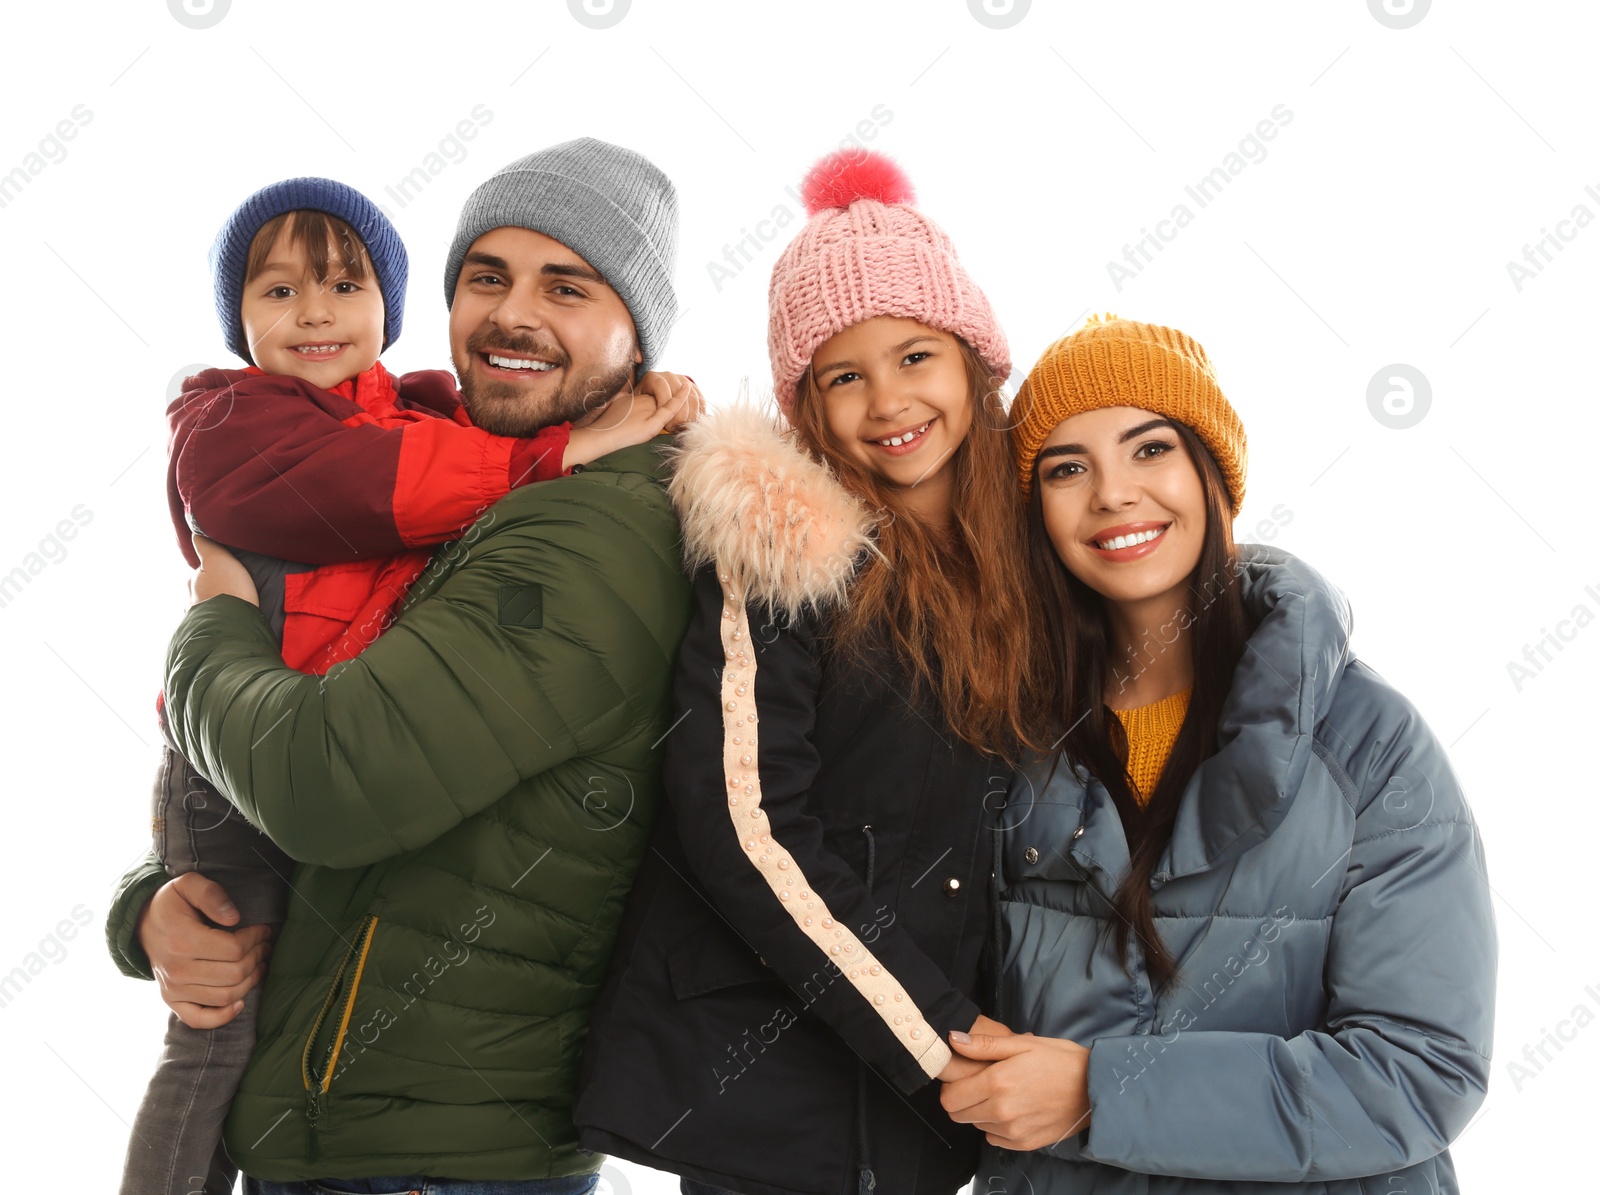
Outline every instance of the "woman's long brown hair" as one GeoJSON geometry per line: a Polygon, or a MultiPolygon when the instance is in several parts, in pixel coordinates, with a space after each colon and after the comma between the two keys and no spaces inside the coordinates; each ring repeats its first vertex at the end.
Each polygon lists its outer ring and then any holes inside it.
{"type": "Polygon", "coordinates": [[[1058,558],[1045,527],[1040,483],[1033,484],[1027,517],[1031,588],[1044,615],[1043,655],[1048,664],[1043,710],[1067,760],[1083,766],[1104,785],[1120,816],[1129,845],[1130,865],[1114,893],[1107,930],[1116,940],[1119,960],[1127,967],[1132,939],[1140,941],[1152,985],[1158,990],[1175,978],[1178,963],[1155,929],[1150,881],[1171,837],[1183,791],[1199,766],[1217,750],[1217,725],[1251,628],[1241,592],[1228,490],[1213,456],[1191,429],[1175,421],[1171,426],[1200,474],[1206,509],[1206,529],[1199,560],[1191,576],[1188,641],[1195,678],[1186,716],[1155,790],[1142,807],[1137,800],[1127,770],[1128,746],[1121,722],[1104,702],[1113,667],[1111,633],[1104,599],[1067,570],[1058,558]]]}
{"type": "Polygon", "coordinates": [[[870,559],[852,581],[849,601],[831,627],[831,649],[864,658],[884,640],[909,672],[920,696],[932,697],[957,735],[969,744],[1014,766],[1022,749],[1040,747],[1032,731],[1042,679],[1037,662],[1038,610],[1029,598],[1022,502],[1015,480],[1009,423],[998,383],[979,354],[956,336],[965,363],[973,412],[969,433],[944,467],[954,472],[952,523],[948,531],[932,527],[910,512],[895,490],[846,456],[827,427],[823,400],[810,370],[800,379],[792,418],[802,445],[831,468],[844,486],[881,517],[876,535],[880,555],[870,559]]]}

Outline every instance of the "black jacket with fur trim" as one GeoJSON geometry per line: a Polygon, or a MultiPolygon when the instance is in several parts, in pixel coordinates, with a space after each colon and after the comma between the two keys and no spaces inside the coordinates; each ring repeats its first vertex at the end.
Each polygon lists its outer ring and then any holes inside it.
{"type": "Polygon", "coordinates": [[[864,553],[872,552],[871,519],[825,468],[803,455],[766,415],[739,407],[710,414],[686,433],[672,486],[694,581],[694,614],[676,666],[674,725],[664,744],[667,804],[633,888],[609,975],[592,1017],[575,1116],[584,1146],[752,1195],[831,1195],[871,1188],[894,1195],[956,1191],[973,1172],[979,1136],[945,1116],[934,1080],[951,1058],[946,1035],[977,1018],[980,960],[989,919],[987,830],[1010,773],[960,740],[935,710],[908,697],[908,680],[887,654],[862,662],[831,656],[818,641],[864,553]]]}

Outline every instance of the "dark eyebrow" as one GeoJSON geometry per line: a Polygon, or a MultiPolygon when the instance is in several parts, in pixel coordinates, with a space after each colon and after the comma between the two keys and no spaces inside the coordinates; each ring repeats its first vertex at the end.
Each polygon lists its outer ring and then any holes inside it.
{"type": "Polygon", "coordinates": [[[1173,424],[1170,419],[1158,417],[1129,429],[1120,434],[1118,440],[1119,444],[1125,443],[1132,439],[1158,428],[1172,428],[1173,424]]]}
{"type": "MultiPolygon", "coordinates": [[[[887,350],[891,354],[898,354],[920,341],[929,341],[938,342],[938,338],[928,334],[924,333],[915,335],[887,350]]],[[[858,368],[858,362],[844,360],[830,363],[814,371],[815,376],[819,376],[844,368],[858,368]]]]}
{"type": "MultiPolygon", "coordinates": [[[[1158,428],[1170,428],[1174,426],[1171,420],[1164,418],[1157,418],[1145,422],[1126,430],[1119,435],[1117,443],[1121,444],[1158,428]]],[[[1036,459],[1042,461],[1047,458],[1064,455],[1085,455],[1088,451],[1083,445],[1074,443],[1048,447],[1041,450],[1036,459]]]]}
{"type": "MultiPolygon", "coordinates": [[[[556,276],[571,277],[605,285],[605,279],[590,268],[573,263],[547,263],[540,270],[541,276],[556,276]]],[[[505,273],[511,273],[510,263],[501,257],[479,251],[472,251],[464,258],[464,264],[479,265],[505,273]]]]}
{"type": "Polygon", "coordinates": [[[571,263],[548,263],[542,267],[541,272],[542,276],[560,276],[576,278],[601,284],[605,284],[604,278],[592,269],[571,263]]]}
{"type": "Polygon", "coordinates": [[[1082,445],[1074,444],[1068,444],[1042,448],[1035,459],[1041,463],[1048,458],[1066,455],[1079,455],[1084,454],[1085,450],[1082,445]]]}

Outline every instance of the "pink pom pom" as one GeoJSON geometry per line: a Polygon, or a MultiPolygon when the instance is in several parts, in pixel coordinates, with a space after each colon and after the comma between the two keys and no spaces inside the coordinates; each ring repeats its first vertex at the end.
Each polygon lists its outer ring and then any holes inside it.
{"type": "Polygon", "coordinates": [[[823,158],[808,172],[801,186],[802,199],[808,215],[813,216],[826,209],[844,208],[857,199],[870,199],[886,204],[914,203],[914,190],[909,180],[897,164],[880,153],[859,149],[839,150],[823,158]]]}

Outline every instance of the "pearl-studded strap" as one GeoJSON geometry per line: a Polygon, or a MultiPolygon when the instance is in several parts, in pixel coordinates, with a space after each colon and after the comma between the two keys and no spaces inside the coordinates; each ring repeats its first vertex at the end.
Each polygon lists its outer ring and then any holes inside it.
{"type": "Polygon", "coordinates": [[[725,664],[721,684],[725,774],[729,816],[744,853],[800,929],[839,969],[930,1077],[936,1077],[949,1063],[953,1053],[923,1017],[901,984],[848,927],[837,922],[819,894],[812,890],[794,857],[775,838],[762,804],[755,691],[756,655],[751,642],[743,586],[737,575],[718,569],[724,600],[721,628],[725,664]]]}

